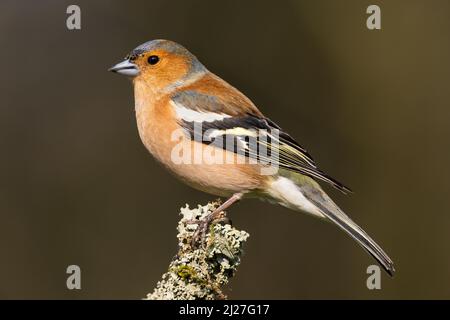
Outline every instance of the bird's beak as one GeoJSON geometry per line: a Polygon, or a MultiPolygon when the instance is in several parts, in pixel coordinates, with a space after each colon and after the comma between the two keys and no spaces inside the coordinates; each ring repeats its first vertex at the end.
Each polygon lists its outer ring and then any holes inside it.
{"type": "Polygon", "coordinates": [[[107,70],[109,71],[124,75],[126,76],[133,77],[137,76],[140,72],[138,66],[127,59],[115,65],[109,69],[107,70]]]}

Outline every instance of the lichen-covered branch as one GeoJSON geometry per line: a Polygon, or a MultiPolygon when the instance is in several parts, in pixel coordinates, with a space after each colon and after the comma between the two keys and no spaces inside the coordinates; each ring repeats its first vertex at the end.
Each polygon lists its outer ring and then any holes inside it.
{"type": "Polygon", "coordinates": [[[234,274],[241,261],[242,249],[243,244],[249,236],[248,232],[236,230],[225,217],[225,213],[222,214],[222,218],[212,223],[201,244],[198,248],[194,248],[192,239],[201,221],[218,206],[218,201],[190,210],[188,205],[180,210],[182,217],[177,226],[179,245],[179,251],[170,264],[168,270],[162,277],[153,292],[147,295],[148,300],[181,300],[204,299],[227,299],[221,289],[234,274]]]}

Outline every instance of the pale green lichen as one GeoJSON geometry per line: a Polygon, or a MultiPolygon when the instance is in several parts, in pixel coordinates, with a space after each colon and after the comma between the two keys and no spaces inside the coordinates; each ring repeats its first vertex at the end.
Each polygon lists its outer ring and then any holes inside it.
{"type": "Polygon", "coordinates": [[[235,273],[241,261],[242,249],[243,244],[249,236],[248,232],[238,230],[227,223],[213,223],[210,228],[202,245],[194,249],[191,244],[193,236],[199,226],[197,222],[201,221],[220,204],[216,202],[190,210],[188,205],[181,209],[182,218],[178,224],[178,229],[179,252],[170,264],[168,271],[163,276],[152,293],[147,295],[148,300],[182,300],[205,299],[226,299],[221,289],[235,273]]]}

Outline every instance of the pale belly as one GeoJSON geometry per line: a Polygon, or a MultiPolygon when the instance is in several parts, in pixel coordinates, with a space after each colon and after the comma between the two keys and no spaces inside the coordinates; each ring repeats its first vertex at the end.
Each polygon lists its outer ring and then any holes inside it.
{"type": "Polygon", "coordinates": [[[183,150],[193,150],[189,157],[185,156],[180,156],[175,150],[180,147],[180,144],[174,146],[170,153],[151,152],[155,157],[159,161],[178,178],[192,187],[204,192],[220,196],[230,196],[235,193],[240,192],[253,192],[260,188],[265,178],[259,174],[259,169],[256,165],[244,164],[238,162],[237,156],[227,151],[220,150],[216,150],[223,154],[223,157],[211,157],[208,152],[204,152],[205,145],[197,142],[190,142],[188,143],[182,143],[183,150]]]}
{"type": "Polygon", "coordinates": [[[182,163],[167,166],[174,173],[182,180],[189,185],[195,188],[208,193],[221,196],[229,196],[238,192],[253,192],[260,188],[263,181],[263,177],[259,175],[257,169],[249,165],[243,165],[227,163],[218,163],[210,164],[206,163],[200,164],[189,164],[182,163]]]}

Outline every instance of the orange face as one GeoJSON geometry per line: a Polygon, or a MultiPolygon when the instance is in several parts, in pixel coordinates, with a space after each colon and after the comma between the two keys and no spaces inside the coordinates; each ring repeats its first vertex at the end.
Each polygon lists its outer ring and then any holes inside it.
{"type": "Polygon", "coordinates": [[[131,61],[135,63],[139,70],[139,74],[134,79],[134,81],[145,81],[150,87],[162,89],[175,82],[181,79],[189,72],[190,66],[190,62],[186,57],[178,55],[162,50],[152,50],[152,51],[141,54],[131,61]]]}
{"type": "Polygon", "coordinates": [[[196,74],[205,72],[206,68],[199,62],[195,56],[182,46],[172,41],[159,39],[144,43],[132,50],[128,56],[121,62],[109,69],[111,71],[134,78],[133,79],[134,84],[147,91],[151,91],[153,94],[165,89],[171,85],[176,85],[196,74]]]}
{"type": "Polygon", "coordinates": [[[191,61],[187,57],[175,53],[171,53],[161,49],[157,49],[130,57],[129,60],[131,63],[135,64],[139,72],[134,78],[134,81],[142,81],[154,89],[163,89],[186,76],[190,69],[191,65],[191,61]]]}

